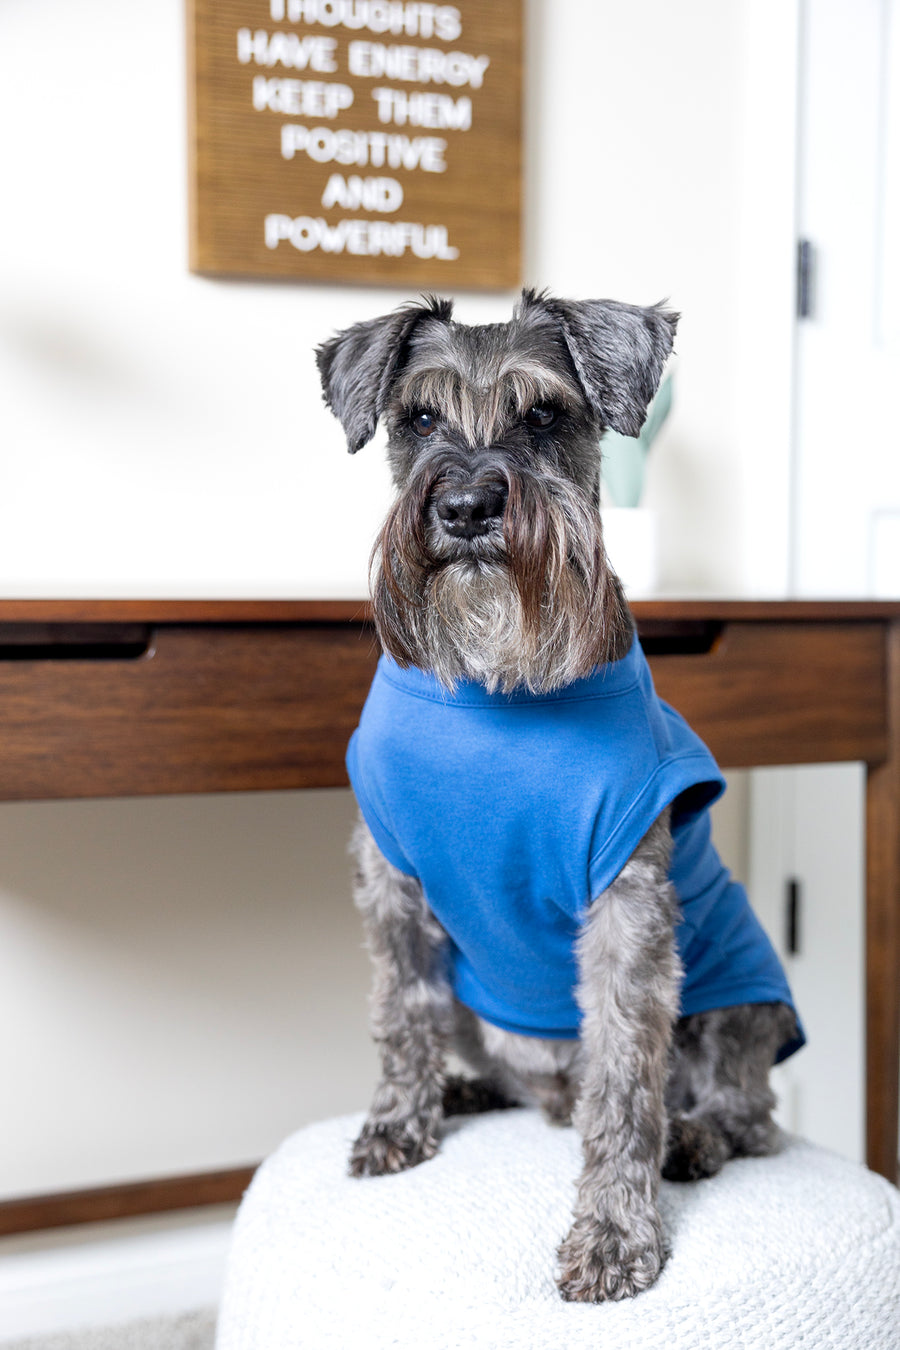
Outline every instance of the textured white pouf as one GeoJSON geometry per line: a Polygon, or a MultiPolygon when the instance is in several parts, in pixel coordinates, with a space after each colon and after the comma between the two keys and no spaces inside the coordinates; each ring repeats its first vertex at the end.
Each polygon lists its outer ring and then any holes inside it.
{"type": "Polygon", "coordinates": [[[346,1175],[347,1151],[361,1123],[361,1115],[323,1122],[295,1134],[261,1167],[243,1202],[234,1229],[216,1350],[379,1350],[383,1347],[438,1350],[734,1350],[900,1350],[900,1191],[856,1164],[800,1141],[789,1141],[775,1158],[733,1161],[714,1179],[686,1185],[662,1183],[661,1205],[672,1255],[655,1287],[633,1300],[597,1306],[565,1304],[554,1287],[555,1247],[567,1230],[581,1155],[575,1131],[550,1127],[535,1111],[512,1111],[451,1121],[437,1158],[399,1176],[354,1181],[346,1175]]]}

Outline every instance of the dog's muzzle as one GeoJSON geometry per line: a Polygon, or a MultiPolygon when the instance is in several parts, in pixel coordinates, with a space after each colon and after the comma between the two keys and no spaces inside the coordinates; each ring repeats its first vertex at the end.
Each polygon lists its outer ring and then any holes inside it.
{"type": "Polygon", "coordinates": [[[455,485],[442,491],[434,500],[434,511],[445,533],[454,538],[471,539],[488,533],[499,525],[505,508],[507,495],[506,489],[499,484],[484,485],[455,485]]]}

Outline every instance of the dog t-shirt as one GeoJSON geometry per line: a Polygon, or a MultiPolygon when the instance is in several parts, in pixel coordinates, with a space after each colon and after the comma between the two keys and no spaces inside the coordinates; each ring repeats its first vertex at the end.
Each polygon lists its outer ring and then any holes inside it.
{"type": "MultiPolygon", "coordinates": [[[[452,694],[429,672],[382,657],[346,758],[349,774],[362,813],[382,853],[397,869],[419,880],[429,905],[448,935],[449,974],[455,995],[482,1018],[514,1033],[553,1038],[575,1038],[580,1030],[575,945],[589,906],[611,884],[663,809],[672,806],[673,849],[670,876],[681,907],[676,939],[684,969],[680,1012],[687,1014],[746,1003],[793,1002],[784,972],[740,885],[722,864],[711,841],[709,806],[724,791],[724,779],[709,751],[680,715],[658,698],[643,651],[636,637],[627,656],[551,693],[491,692],[475,681],[461,681],[452,694]]],[[[803,1033],[780,1049],[780,1060],[803,1045],[803,1033]]]]}

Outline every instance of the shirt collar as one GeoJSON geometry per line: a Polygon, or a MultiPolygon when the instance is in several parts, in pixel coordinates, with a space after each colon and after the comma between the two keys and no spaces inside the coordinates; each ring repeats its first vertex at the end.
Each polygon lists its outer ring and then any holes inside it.
{"type": "Polygon", "coordinates": [[[639,682],[646,660],[636,635],[628,652],[621,660],[598,666],[587,676],[552,691],[534,693],[524,688],[505,693],[499,691],[489,692],[485,686],[475,680],[460,680],[452,692],[442,685],[433,672],[413,666],[401,667],[387,654],[381,655],[378,674],[394,687],[407,694],[453,706],[467,706],[502,707],[566,702],[618,695],[639,682]]]}

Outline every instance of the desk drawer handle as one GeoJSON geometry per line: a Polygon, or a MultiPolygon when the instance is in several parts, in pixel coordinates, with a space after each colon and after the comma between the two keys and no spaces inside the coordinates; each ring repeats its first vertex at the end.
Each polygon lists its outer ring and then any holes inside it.
{"type": "Polygon", "coordinates": [[[151,648],[153,630],[150,625],[130,624],[46,624],[0,623],[0,662],[20,661],[133,660],[143,658],[151,648]]]}
{"type": "Polygon", "coordinates": [[[639,627],[641,644],[648,657],[675,655],[705,655],[713,650],[725,626],[724,622],[703,620],[674,620],[670,621],[649,621],[639,627]]]}

